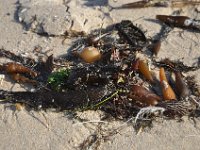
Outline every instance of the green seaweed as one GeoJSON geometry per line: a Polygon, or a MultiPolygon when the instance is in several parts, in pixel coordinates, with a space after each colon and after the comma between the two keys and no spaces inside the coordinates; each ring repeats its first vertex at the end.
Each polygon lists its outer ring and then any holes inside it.
{"type": "Polygon", "coordinates": [[[70,72],[70,70],[68,69],[61,69],[57,71],[50,74],[47,81],[50,86],[53,90],[60,91],[61,91],[63,86],[66,82],[69,76],[70,72]]]}

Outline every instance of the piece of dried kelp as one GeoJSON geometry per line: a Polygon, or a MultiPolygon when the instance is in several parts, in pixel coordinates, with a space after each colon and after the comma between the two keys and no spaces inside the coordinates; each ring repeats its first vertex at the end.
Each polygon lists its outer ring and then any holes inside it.
{"type": "Polygon", "coordinates": [[[122,21],[121,22],[116,24],[116,28],[118,31],[119,32],[119,36],[123,38],[123,40],[124,40],[129,43],[132,47],[138,50],[141,50],[145,45],[146,47],[147,41],[146,37],[143,31],[139,28],[134,25],[133,24],[130,20],[124,20],[122,21]]]}
{"type": "Polygon", "coordinates": [[[68,87],[71,86],[76,87],[86,85],[95,85],[97,86],[102,85],[106,85],[110,82],[112,81],[114,75],[118,72],[119,72],[119,67],[111,65],[100,66],[97,64],[95,65],[91,65],[83,67],[78,67],[71,69],[70,76],[69,74],[68,81],[67,80],[66,83],[68,86],[68,87]]]}
{"type": "Polygon", "coordinates": [[[47,59],[47,60],[43,62],[43,61],[37,63],[35,67],[33,68],[38,72],[39,72],[37,79],[39,81],[45,83],[47,81],[48,77],[52,71],[54,66],[53,65],[53,55],[50,55],[47,59]]]}
{"type": "Polygon", "coordinates": [[[164,67],[166,69],[173,71],[187,72],[192,71],[198,70],[200,68],[197,66],[188,66],[186,65],[182,62],[180,60],[176,61],[172,61],[168,59],[163,59],[165,60],[162,60],[158,62],[154,61],[154,64],[159,67],[164,67]]]}
{"type": "Polygon", "coordinates": [[[36,64],[35,60],[31,58],[25,57],[18,55],[15,54],[2,48],[0,50],[0,57],[7,58],[16,62],[18,62],[26,66],[32,66],[36,64]]]}

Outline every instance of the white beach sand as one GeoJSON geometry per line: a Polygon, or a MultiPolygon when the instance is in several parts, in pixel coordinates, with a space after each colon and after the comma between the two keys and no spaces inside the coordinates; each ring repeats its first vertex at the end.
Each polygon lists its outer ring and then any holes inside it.
{"type": "MultiPolygon", "coordinates": [[[[94,29],[107,26],[125,19],[129,19],[136,24],[141,25],[144,30],[147,30],[147,36],[154,36],[161,28],[160,24],[148,20],[155,19],[155,15],[160,14],[171,15],[175,9],[169,8],[155,8],[133,9],[112,9],[110,8],[119,6],[123,3],[133,2],[133,0],[116,1],[110,0],[18,0],[0,0],[0,46],[6,49],[19,54],[25,54],[28,56],[35,56],[32,52],[36,46],[41,46],[43,51],[53,49],[53,55],[58,56],[67,53],[67,50],[74,39],[67,39],[63,45],[62,38],[58,37],[46,38],[36,34],[44,31],[50,34],[54,34],[59,35],[71,27],[76,30],[83,30],[87,32],[94,29]],[[37,21],[33,22],[32,17],[37,15],[37,21]]],[[[79,149],[78,146],[90,135],[95,135],[100,124],[103,130],[109,130],[117,128],[125,122],[113,121],[106,121],[102,123],[90,123],[83,124],[75,119],[71,119],[63,113],[58,113],[50,111],[46,112],[39,112],[22,110],[18,112],[13,111],[9,105],[0,105],[0,149],[5,150],[10,150],[14,149],[21,150],[39,149],[44,150],[68,150],[79,149]]],[[[138,136],[131,125],[125,124],[121,130],[116,134],[110,137],[105,141],[101,140],[98,149],[105,150],[128,150],[132,149],[139,150],[175,150],[196,150],[200,149],[199,145],[200,141],[200,120],[197,121],[196,127],[192,121],[185,117],[182,122],[171,120],[165,120],[161,122],[154,122],[152,129],[143,131],[138,136]]],[[[173,60],[181,59],[185,64],[190,65],[197,63],[200,52],[199,48],[200,46],[200,34],[186,31],[179,29],[174,29],[163,43],[157,59],[168,57],[173,60]],[[179,36],[181,33],[182,37],[179,36]]],[[[92,121],[99,121],[103,113],[101,112],[88,111],[79,114],[81,118],[88,118],[92,121]]],[[[7,77],[0,89],[8,90],[25,90],[18,84],[13,84],[7,77]]],[[[181,14],[190,16],[192,18],[200,19],[200,15],[194,12],[194,7],[186,7],[182,9],[181,14]]],[[[195,75],[198,83],[200,86],[199,70],[188,74],[195,75]]],[[[90,146],[90,150],[95,148],[95,144],[90,146]]],[[[100,132],[97,136],[101,137],[100,132]]]]}

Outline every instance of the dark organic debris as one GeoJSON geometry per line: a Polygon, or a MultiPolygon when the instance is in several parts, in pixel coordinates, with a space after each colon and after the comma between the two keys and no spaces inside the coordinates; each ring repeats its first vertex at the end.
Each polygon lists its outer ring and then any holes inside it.
{"type": "Polygon", "coordinates": [[[0,57],[3,58],[1,57],[6,58],[7,58],[16,62],[18,62],[22,64],[27,66],[31,66],[35,64],[35,60],[31,58],[25,57],[18,55],[15,54],[10,51],[8,51],[3,48],[1,48],[0,51],[0,57]]]}
{"type": "MultiPolygon", "coordinates": [[[[137,58],[136,51],[142,52],[150,45],[143,31],[129,20],[125,20],[118,23],[110,30],[105,30],[95,31],[83,38],[78,38],[76,43],[70,48],[74,61],[70,57],[54,59],[53,55],[49,56],[44,60],[36,60],[18,55],[0,48],[0,57],[7,58],[14,62],[0,65],[0,69],[1,73],[8,74],[16,81],[22,84],[28,82],[36,87],[35,92],[13,92],[0,90],[0,101],[4,102],[25,104],[36,110],[54,108],[59,111],[67,110],[74,111],[83,111],[89,109],[100,109],[118,119],[126,119],[136,117],[136,126],[144,126],[151,123],[153,119],[159,115],[168,118],[181,117],[185,115],[195,115],[199,101],[199,97],[200,93],[198,87],[193,78],[189,77],[183,78],[180,73],[184,72],[193,71],[199,69],[199,66],[186,66],[180,61],[172,61],[168,59],[157,62],[150,56],[150,61],[155,68],[160,69],[160,78],[156,79],[150,70],[145,60],[137,58]],[[176,77],[174,86],[172,82],[168,82],[164,68],[170,73],[175,73],[176,77]],[[83,54],[86,48],[87,54],[83,54]],[[87,58],[90,53],[91,57],[87,58]]],[[[160,48],[160,43],[167,35],[169,31],[165,25],[159,35],[152,40],[154,53],[156,54],[160,48]]],[[[80,33],[75,34],[65,33],[71,36],[79,36],[80,33]]],[[[176,21],[172,23],[177,25],[176,21]]],[[[90,143],[95,141],[87,141],[90,143]]]]}
{"type": "Polygon", "coordinates": [[[186,72],[198,70],[199,68],[199,66],[188,66],[184,65],[184,63],[179,60],[177,61],[172,61],[167,58],[158,62],[154,62],[156,66],[161,67],[163,67],[169,70],[174,71],[186,72]]]}
{"type": "Polygon", "coordinates": [[[39,71],[39,74],[37,78],[37,80],[41,82],[46,83],[49,76],[52,72],[55,67],[53,63],[54,60],[53,55],[50,55],[45,61],[41,61],[37,62],[37,63],[34,68],[38,73],[39,71]]]}
{"type": "Polygon", "coordinates": [[[99,100],[109,93],[106,87],[89,87],[85,89],[73,90],[69,90],[66,92],[59,92],[51,90],[46,89],[42,89],[35,92],[9,92],[1,90],[0,95],[1,95],[0,99],[4,99],[4,102],[20,103],[24,103],[33,108],[37,110],[39,109],[43,109],[54,108],[58,110],[73,110],[77,109],[79,110],[83,109],[90,108],[90,105],[94,103],[99,99],[99,100]]]}
{"type": "Polygon", "coordinates": [[[141,31],[141,29],[135,26],[134,26],[132,22],[128,20],[125,20],[120,23],[116,24],[116,28],[119,32],[119,33],[122,37],[124,41],[129,43],[133,48],[137,50],[141,50],[145,45],[146,47],[147,42],[146,35],[145,37],[144,32],[141,31]]]}
{"type": "Polygon", "coordinates": [[[10,75],[13,80],[20,83],[31,83],[35,85],[38,83],[36,82],[41,82],[46,83],[48,77],[51,72],[52,72],[53,68],[53,55],[49,56],[45,62],[41,61],[37,62],[33,59],[20,56],[10,52],[3,49],[1,49],[0,52],[0,56],[6,58],[10,59],[15,62],[6,63],[0,66],[0,70],[2,73],[6,73],[10,75]]]}

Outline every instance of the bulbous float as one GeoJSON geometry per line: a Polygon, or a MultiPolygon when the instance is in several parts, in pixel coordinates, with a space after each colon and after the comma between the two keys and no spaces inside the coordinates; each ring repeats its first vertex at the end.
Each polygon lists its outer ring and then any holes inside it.
{"type": "Polygon", "coordinates": [[[92,63],[101,59],[101,55],[100,51],[96,48],[91,46],[92,47],[85,47],[79,54],[79,55],[84,61],[88,63],[92,63]]]}

